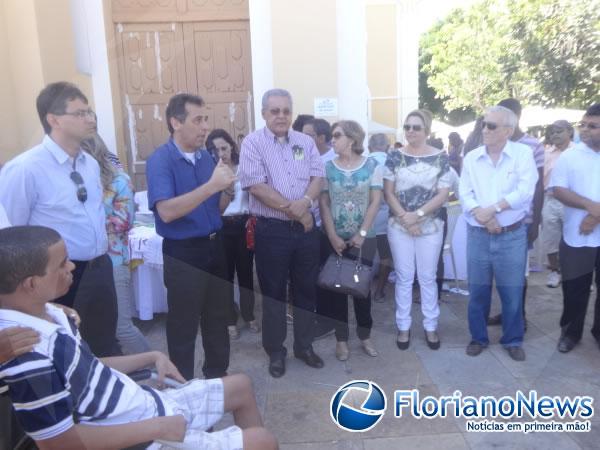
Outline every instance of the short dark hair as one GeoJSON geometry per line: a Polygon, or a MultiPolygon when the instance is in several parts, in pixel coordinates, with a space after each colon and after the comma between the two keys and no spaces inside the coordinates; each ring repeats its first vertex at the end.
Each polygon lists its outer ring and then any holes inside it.
{"type": "Polygon", "coordinates": [[[88,99],[77,86],[68,82],[62,81],[49,84],[39,93],[36,101],[36,105],[39,117],[45,133],[48,134],[52,131],[52,129],[46,118],[47,114],[56,114],[58,115],[66,113],[67,102],[79,99],[88,105],[88,99]]]}
{"type": "Polygon", "coordinates": [[[502,106],[508,109],[510,109],[519,119],[521,116],[522,110],[522,106],[518,99],[512,98],[507,98],[499,102],[497,106],[502,106]]]}
{"type": "Polygon", "coordinates": [[[304,114],[299,114],[295,120],[292,125],[292,129],[299,132],[302,132],[303,126],[308,122],[314,119],[314,115],[304,114]]]}
{"type": "Polygon", "coordinates": [[[222,129],[215,129],[211,131],[206,140],[206,148],[218,161],[218,156],[215,150],[214,140],[220,138],[224,139],[231,147],[231,159],[234,164],[239,164],[239,151],[237,145],[230,135],[226,130],[222,129]]]}
{"type": "Polygon", "coordinates": [[[59,233],[50,228],[39,226],[16,226],[0,230],[0,296],[14,293],[20,283],[29,277],[45,275],[49,258],[48,249],[62,239],[59,233]]]}
{"type": "Polygon", "coordinates": [[[320,118],[316,118],[308,121],[303,124],[306,125],[311,125],[317,136],[324,135],[325,137],[325,142],[330,142],[331,138],[331,127],[328,121],[324,119],[320,118]]]}
{"type": "Polygon", "coordinates": [[[595,103],[588,108],[585,113],[585,116],[600,116],[600,103],[595,103]]]}
{"type": "Polygon", "coordinates": [[[184,93],[177,94],[170,98],[169,102],[166,109],[166,120],[168,129],[171,135],[174,133],[174,129],[171,124],[170,119],[174,118],[182,123],[186,120],[187,116],[186,104],[192,104],[201,107],[205,105],[204,100],[200,97],[195,95],[184,93]]]}

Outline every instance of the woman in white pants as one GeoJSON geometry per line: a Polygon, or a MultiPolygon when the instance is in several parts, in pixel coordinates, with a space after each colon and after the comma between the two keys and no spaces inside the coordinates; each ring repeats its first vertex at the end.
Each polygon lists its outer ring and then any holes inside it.
{"type": "Polygon", "coordinates": [[[445,151],[427,145],[426,140],[430,130],[432,118],[428,111],[416,110],[408,114],[403,127],[405,131],[407,146],[394,150],[388,155],[384,176],[384,188],[385,198],[390,208],[390,218],[388,222],[388,235],[397,277],[395,286],[396,318],[398,333],[396,342],[399,349],[404,350],[409,347],[410,340],[412,289],[416,270],[420,288],[425,338],[429,347],[436,351],[440,346],[440,341],[437,331],[439,312],[436,273],[439,256],[443,241],[443,221],[440,217],[441,208],[447,199],[452,181],[448,157],[445,151]]]}

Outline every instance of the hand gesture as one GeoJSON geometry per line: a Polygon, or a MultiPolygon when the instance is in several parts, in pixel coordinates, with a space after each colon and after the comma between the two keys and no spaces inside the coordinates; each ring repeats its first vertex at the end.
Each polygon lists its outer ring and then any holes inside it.
{"type": "Polygon", "coordinates": [[[347,244],[343,239],[338,236],[334,234],[333,236],[329,236],[329,239],[333,249],[339,256],[341,256],[343,251],[347,248],[347,244]]]}
{"type": "Polygon", "coordinates": [[[7,362],[16,357],[24,354],[30,352],[39,341],[39,334],[34,330],[30,328],[20,327],[16,326],[0,330],[0,364],[7,362]]]}
{"type": "Polygon", "coordinates": [[[157,371],[158,378],[157,380],[160,386],[162,385],[166,376],[172,378],[181,383],[185,383],[186,381],[174,365],[168,358],[167,356],[160,352],[156,352],[155,366],[157,371]]]}
{"type": "Polygon", "coordinates": [[[408,229],[419,222],[420,218],[416,213],[417,212],[406,212],[400,219],[401,223],[404,227],[408,229]]]}
{"type": "Polygon", "coordinates": [[[501,227],[495,217],[493,217],[493,218],[484,224],[486,228],[490,234],[499,234],[501,231],[501,227]]]}
{"type": "Polygon", "coordinates": [[[580,225],[579,230],[580,234],[587,235],[591,234],[599,223],[600,223],[600,220],[596,218],[590,214],[589,214],[585,216],[580,225]]]}
{"type": "Polygon", "coordinates": [[[291,201],[288,205],[286,209],[286,214],[291,218],[295,220],[300,220],[305,213],[309,210],[309,204],[307,199],[303,198],[297,200],[291,201]]]}
{"type": "Polygon", "coordinates": [[[161,440],[177,442],[184,442],[187,427],[187,423],[185,417],[180,414],[178,415],[170,416],[166,416],[160,417],[161,431],[161,440]]]}
{"type": "Polygon", "coordinates": [[[361,248],[365,240],[365,238],[356,233],[350,240],[348,244],[350,246],[358,248],[361,248]]]}
{"type": "Polygon", "coordinates": [[[473,215],[477,222],[485,226],[489,222],[495,217],[495,209],[493,206],[486,208],[477,208],[473,211],[473,215]]]}
{"type": "Polygon", "coordinates": [[[229,166],[224,163],[221,158],[216,166],[209,181],[210,184],[214,186],[215,190],[218,192],[225,190],[229,186],[237,180],[237,178],[229,166]]]}
{"type": "Polygon", "coordinates": [[[600,202],[593,202],[591,206],[587,208],[588,213],[595,218],[600,220],[600,202]]]}
{"type": "Polygon", "coordinates": [[[408,227],[407,226],[407,231],[408,231],[410,235],[416,237],[421,236],[422,232],[421,233],[421,228],[419,224],[414,224],[408,227]]]}
{"type": "Polygon", "coordinates": [[[308,232],[312,230],[314,226],[314,221],[311,213],[307,211],[299,220],[302,225],[303,225],[305,233],[306,232],[308,232]]]}

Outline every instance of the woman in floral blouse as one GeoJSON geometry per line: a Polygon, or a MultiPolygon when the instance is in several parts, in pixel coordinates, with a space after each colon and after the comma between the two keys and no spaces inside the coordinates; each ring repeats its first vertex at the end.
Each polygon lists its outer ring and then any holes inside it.
{"type": "Polygon", "coordinates": [[[111,154],[98,134],[83,142],[82,147],[97,160],[101,170],[101,181],[103,186],[108,240],[108,253],[112,261],[114,279],[118,302],[117,338],[123,352],[129,354],[142,353],[150,350],[150,346],[141,332],[132,322],[132,317],[134,309],[129,264],[128,233],[133,224],[134,210],[133,190],[129,176],[124,171],[113,164],[109,158],[111,154]]]}
{"type": "Polygon", "coordinates": [[[441,208],[447,199],[452,181],[447,153],[427,145],[426,140],[430,131],[432,119],[429,111],[417,110],[408,114],[403,127],[408,145],[402,148],[389,153],[384,174],[384,190],[391,214],[388,224],[388,236],[392,252],[397,279],[395,284],[396,320],[398,329],[397,342],[398,349],[404,350],[409,348],[411,320],[412,290],[416,270],[421,293],[421,305],[426,342],[431,349],[435,350],[440,347],[440,341],[437,331],[439,312],[436,276],[438,260],[443,241],[443,220],[441,216],[441,208]]]}
{"type": "MultiPolygon", "coordinates": [[[[323,225],[329,239],[329,252],[356,258],[361,250],[364,264],[371,265],[376,249],[376,237],[372,226],[382,198],[382,168],[375,159],[362,156],[365,134],[359,124],[353,121],[340,121],[332,126],[332,144],[338,156],[325,164],[326,178],[320,200],[320,211],[323,225]]],[[[347,343],[349,335],[348,318],[348,300],[345,294],[330,292],[331,314],[335,324],[336,346],[336,359],[343,361],[348,359],[349,351],[347,343]]],[[[371,294],[366,298],[353,298],[357,327],[357,333],[366,354],[373,357],[378,354],[370,338],[370,331],[372,327],[371,304],[371,294]]]]}

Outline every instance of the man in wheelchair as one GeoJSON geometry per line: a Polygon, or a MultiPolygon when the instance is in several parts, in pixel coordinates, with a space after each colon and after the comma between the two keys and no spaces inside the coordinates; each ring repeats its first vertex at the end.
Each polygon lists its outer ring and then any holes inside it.
{"type": "Polygon", "coordinates": [[[263,449],[277,448],[277,440],[263,427],[249,376],[239,374],[211,380],[192,380],[180,388],[161,391],[137,384],[124,374],[152,365],[157,369],[159,383],[167,376],[185,382],[175,367],[163,353],[154,352],[97,359],[81,337],[73,321],[62,310],[47,302],[64,294],[71,284],[73,265],[67,257],[65,245],[59,234],[52,229],[36,226],[20,226],[0,230],[0,330],[18,326],[31,328],[38,333],[39,339],[32,350],[0,363],[0,384],[6,385],[19,421],[29,436],[33,438],[40,449],[123,448],[149,442],[152,448],[263,449]],[[232,412],[236,426],[210,433],[205,431],[218,421],[225,412],[232,412]]]}

